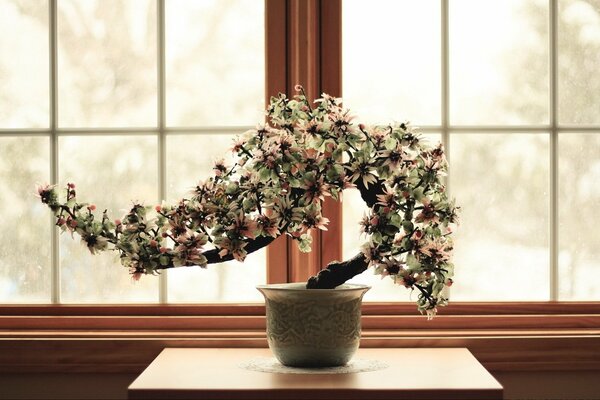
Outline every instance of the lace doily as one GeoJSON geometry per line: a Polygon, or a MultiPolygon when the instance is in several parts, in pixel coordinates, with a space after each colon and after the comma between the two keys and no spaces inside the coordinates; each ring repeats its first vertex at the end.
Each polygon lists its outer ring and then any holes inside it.
{"type": "Polygon", "coordinates": [[[275,357],[256,357],[239,364],[239,367],[247,370],[272,373],[295,374],[340,374],[366,372],[381,370],[387,368],[388,364],[377,360],[359,359],[353,359],[344,366],[334,367],[312,368],[306,368],[290,367],[282,365],[275,357]]]}

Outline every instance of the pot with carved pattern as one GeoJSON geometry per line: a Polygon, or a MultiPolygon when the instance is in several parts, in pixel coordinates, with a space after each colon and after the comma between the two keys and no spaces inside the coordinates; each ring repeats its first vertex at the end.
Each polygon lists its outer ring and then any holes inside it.
{"type": "Polygon", "coordinates": [[[344,284],[332,289],[306,289],[306,283],[265,284],[256,287],[265,296],[268,345],[272,352],[283,365],[295,367],[328,367],[345,365],[351,358],[359,347],[361,328],[361,310],[362,298],[370,286],[355,284],[344,284]]]}

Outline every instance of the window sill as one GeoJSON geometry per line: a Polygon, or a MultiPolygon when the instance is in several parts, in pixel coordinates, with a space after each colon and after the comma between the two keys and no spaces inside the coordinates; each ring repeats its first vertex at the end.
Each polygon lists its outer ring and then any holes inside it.
{"type": "MultiPolygon", "coordinates": [[[[0,372],[117,372],[140,373],[164,347],[266,347],[264,307],[259,305],[190,305],[92,306],[0,306],[0,372]]],[[[600,303],[454,303],[431,322],[416,314],[414,306],[406,304],[364,304],[362,347],[466,347],[491,371],[518,370],[600,370],[600,303]]]]}

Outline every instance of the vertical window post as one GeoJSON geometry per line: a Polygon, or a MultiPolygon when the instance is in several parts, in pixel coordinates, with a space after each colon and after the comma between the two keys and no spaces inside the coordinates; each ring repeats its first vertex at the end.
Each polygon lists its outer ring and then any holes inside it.
{"type": "MultiPolygon", "coordinates": [[[[267,28],[267,97],[274,96],[281,92],[293,97],[295,85],[299,84],[303,86],[309,99],[314,99],[325,91],[334,96],[341,96],[341,0],[266,0],[267,28]]],[[[329,232],[312,230],[313,242],[311,253],[301,253],[289,238],[276,240],[269,248],[268,277],[269,282],[283,281],[284,277],[290,282],[303,281],[315,274],[330,261],[341,258],[341,204],[328,198],[323,206],[324,216],[330,219],[329,232]],[[287,260],[287,273],[271,263],[280,260],[283,254],[287,260]]]]}

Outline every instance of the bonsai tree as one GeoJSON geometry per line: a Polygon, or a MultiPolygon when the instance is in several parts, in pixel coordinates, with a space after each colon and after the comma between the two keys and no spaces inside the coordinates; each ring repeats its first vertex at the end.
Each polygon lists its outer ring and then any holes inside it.
{"type": "Polygon", "coordinates": [[[344,261],[333,261],[307,282],[307,288],[334,288],[371,267],[376,274],[387,276],[398,284],[418,292],[417,306],[421,312],[434,315],[437,307],[448,303],[444,288],[452,284],[453,266],[450,260],[452,248],[451,225],[457,221],[457,207],[448,198],[442,181],[447,165],[441,145],[431,146],[410,125],[402,123],[383,126],[367,126],[353,122],[353,116],[341,105],[341,99],[324,94],[312,103],[308,101],[302,87],[296,86],[298,93],[291,99],[282,94],[272,98],[267,110],[268,124],[246,132],[235,139],[231,150],[236,155],[234,165],[226,165],[222,160],[215,163],[213,176],[197,184],[188,197],[174,204],[162,204],[153,208],[136,203],[122,219],[111,219],[105,210],[100,216],[96,212],[96,205],[78,202],[74,183],[67,184],[65,202],[60,201],[55,187],[48,185],[38,188],[40,199],[55,213],[57,226],[64,231],[79,235],[92,254],[107,250],[117,251],[123,264],[137,281],[142,275],[156,275],[163,269],[195,265],[201,267],[234,259],[243,261],[247,255],[268,245],[281,235],[287,235],[296,241],[301,251],[309,252],[311,248],[310,228],[327,230],[328,219],[322,215],[322,202],[326,196],[341,200],[343,190],[356,187],[369,209],[360,224],[367,241],[352,259],[344,261]]]}

